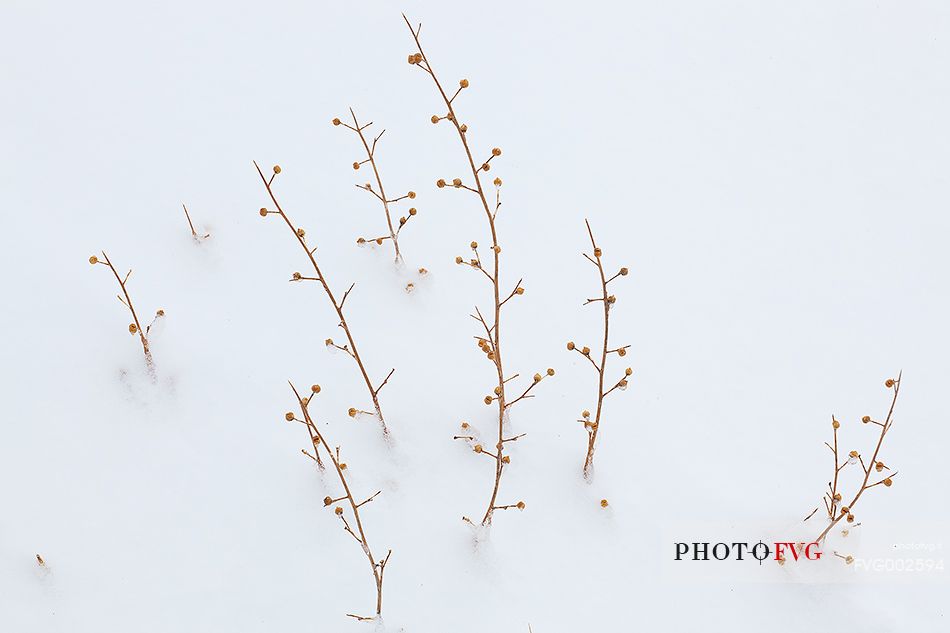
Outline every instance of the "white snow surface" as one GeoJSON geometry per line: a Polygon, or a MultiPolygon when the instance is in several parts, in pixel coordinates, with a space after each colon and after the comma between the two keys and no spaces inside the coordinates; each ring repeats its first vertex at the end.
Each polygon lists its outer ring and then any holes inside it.
{"type": "Polygon", "coordinates": [[[842,443],[869,452],[875,435],[859,416],[883,416],[890,398],[882,382],[903,368],[903,389],[881,458],[901,471],[893,487],[869,491],[857,508],[863,551],[833,539],[835,550],[885,557],[898,542],[930,543],[941,560],[948,537],[946,386],[950,380],[947,288],[950,185],[950,9],[940,2],[482,3],[41,2],[6,0],[0,8],[0,185],[4,207],[0,240],[3,434],[0,438],[0,631],[17,632],[529,631],[946,631],[947,574],[879,573],[870,582],[832,556],[810,566],[755,565],[730,576],[725,563],[674,563],[674,541],[797,539],[830,474],[830,415],[842,420],[842,443]],[[499,226],[505,287],[524,277],[525,294],[506,305],[503,335],[508,372],[558,371],[511,412],[514,442],[499,501],[528,506],[497,514],[489,533],[474,534],[461,516],[481,517],[492,486],[492,462],[451,439],[465,419],[491,438],[493,369],[474,345],[473,306],[490,307],[486,280],[454,262],[472,240],[489,243],[484,218],[471,193],[435,187],[436,178],[464,177],[463,154],[449,126],[428,121],[442,110],[429,78],[405,62],[413,47],[399,10],[424,23],[422,36],[433,65],[449,86],[465,76],[472,84],[456,102],[479,158],[502,146],[489,175],[504,178],[499,226]],[[358,623],[345,613],[372,614],[375,592],[366,559],[321,500],[340,488],[301,454],[307,433],[282,417],[295,403],[286,381],[324,387],[311,409],[344,456],[357,495],[382,494],[362,510],[373,549],[394,551],[386,572],[383,622],[358,623]],[[335,292],[356,283],[345,310],[374,380],[397,368],[380,396],[394,440],[387,446],[372,419],[350,420],[346,409],[370,405],[354,364],[322,343],[343,338],[326,297],[313,285],[287,283],[292,271],[307,272],[305,256],[279,218],[257,216],[267,197],[250,161],[284,168],[274,185],[286,210],[307,232],[335,292]],[[577,414],[594,405],[594,372],[564,343],[599,344],[595,271],[582,257],[589,217],[610,268],[631,267],[616,283],[611,341],[633,347],[611,367],[635,369],[629,390],[608,397],[592,484],[580,477],[586,439],[577,414]],[[367,178],[356,136],[329,123],[351,107],[385,133],[377,156],[389,192],[418,191],[418,213],[402,234],[407,267],[394,269],[387,247],[357,248],[355,238],[383,233],[380,205],[354,186],[367,178]],[[156,371],[150,379],[108,269],[85,262],[104,248],[123,273],[140,313],[167,312],[151,335],[156,371]],[[180,207],[184,202],[208,240],[195,244],[180,207]]]}

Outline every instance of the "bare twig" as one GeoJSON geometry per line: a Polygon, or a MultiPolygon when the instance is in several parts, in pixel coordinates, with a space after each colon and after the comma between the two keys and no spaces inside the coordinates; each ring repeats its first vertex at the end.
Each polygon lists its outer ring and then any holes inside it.
{"type": "MultiPolygon", "coordinates": [[[[283,209],[277,199],[272,186],[273,180],[281,171],[280,166],[274,166],[272,175],[270,179],[266,177],[256,161],[254,165],[276,210],[261,208],[260,215],[264,217],[273,214],[279,215],[284,221],[306,253],[311,266],[316,274],[314,280],[320,283],[324,291],[340,321],[339,326],[343,329],[348,341],[348,345],[344,347],[335,346],[331,339],[327,339],[328,346],[334,346],[347,352],[356,362],[373,403],[377,417],[385,435],[389,435],[378,397],[378,389],[374,389],[373,385],[359,352],[354,338],[343,311],[343,304],[353,286],[351,285],[344,295],[343,300],[338,303],[331,289],[314,256],[315,249],[309,248],[305,239],[306,235],[304,229],[295,226],[283,209]]],[[[293,280],[298,281],[305,278],[298,273],[294,273],[293,280]]],[[[354,408],[350,411],[360,411],[354,408]]]]}
{"type": "MultiPolygon", "coordinates": [[[[360,508],[374,499],[380,492],[378,491],[361,502],[357,502],[348,483],[346,475],[347,466],[339,460],[339,447],[332,451],[318,426],[313,420],[309,411],[311,397],[302,397],[294,385],[290,383],[298,404],[303,419],[297,418],[293,412],[285,413],[285,419],[302,423],[308,428],[315,451],[321,446],[332,464],[344,492],[340,497],[335,498],[328,496],[324,499],[324,506],[333,508],[334,514],[340,518],[345,530],[359,543],[371,567],[376,590],[376,607],[375,616],[367,617],[348,614],[346,615],[362,620],[372,620],[381,617],[383,593],[383,574],[392,552],[390,549],[384,559],[377,559],[371,550],[360,512],[360,508]],[[356,528],[352,528],[343,506],[347,506],[356,528]],[[336,505],[340,502],[345,502],[344,505],[336,505]]],[[[311,389],[313,395],[321,390],[315,384],[311,389]]]]}
{"type": "MultiPolygon", "coordinates": [[[[332,122],[335,126],[342,126],[354,132],[358,136],[365,151],[366,157],[363,161],[355,161],[352,165],[354,170],[359,170],[361,166],[367,163],[371,166],[378,191],[370,183],[356,186],[373,194],[382,204],[389,234],[369,240],[380,245],[387,240],[391,240],[394,251],[395,262],[400,262],[402,258],[398,238],[402,228],[418,213],[415,207],[410,208],[407,215],[399,218],[398,225],[394,226],[390,205],[407,198],[414,199],[417,195],[412,191],[393,199],[387,198],[375,156],[377,143],[386,131],[381,131],[370,144],[363,131],[371,126],[372,122],[360,125],[354,111],[351,107],[349,111],[354,125],[346,124],[338,118],[334,118],[332,122]]],[[[362,245],[368,241],[361,237],[356,242],[362,245]]]]}
{"type": "Polygon", "coordinates": [[[163,317],[165,313],[162,309],[157,310],[152,322],[143,328],[135,309],[130,295],[128,291],[127,282],[132,272],[131,268],[124,277],[121,277],[106,253],[102,251],[102,260],[94,255],[89,258],[89,262],[94,265],[99,264],[106,265],[114,276],[120,288],[122,294],[118,296],[120,302],[127,307],[132,317],[132,322],[128,327],[130,334],[139,336],[148,369],[153,370],[153,360],[147,335],[156,320],[163,317]]]}
{"type": "Polygon", "coordinates": [[[597,437],[602,419],[604,401],[607,395],[618,389],[626,389],[632,371],[631,367],[626,368],[622,377],[605,391],[605,378],[608,354],[615,353],[621,357],[625,356],[628,345],[613,349],[609,348],[610,310],[616,301],[616,297],[608,292],[608,284],[619,276],[626,276],[629,272],[626,267],[620,268],[618,272],[608,279],[602,263],[602,250],[596,243],[589,222],[585,220],[586,227],[593,251],[593,256],[583,253],[585,258],[596,266],[599,275],[601,296],[588,299],[584,304],[601,303],[603,310],[603,345],[601,350],[599,363],[592,358],[590,348],[586,346],[578,348],[573,341],[567,343],[567,349],[578,353],[589,361],[597,374],[598,386],[595,412],[593,420],[590,419],[590,412],[586,410],[582,413],[584,427],[588,434],[587,450],[583,470],[585,478],[590,481],[593,475],[593,463],[597,437]]]}
{"type": "Polygon", "coordinates": [[[185,213],[192,235],[196,242],[200,243],[204,239],[210,238],[210,232],[203,235],[198,234],[190,217],[187,207],[183,204],[184,213],[185,213]]]}
{"type": "Polygon", "coordinates": [[[853,523],[855,506],[866,490],[881,485],[890,487],[896,474],[878,458],[885,437],[893,423],[893,415],[900,389],[902,373],[898,373],[898,378],[885,380],[885,386],[892,391],[892,399],[884,422],[876,422],[869,416],[864,416],[861,421],[866,424],[873,423],[881,428],[877,441],[870,460],[866,465],[860,453],[855,450],[850,451],[848,457],[839,463],[837,433],[841,423],[833,417],[832,422],[834,438],[834,446],[829,446],[834,454],[834,478],[829,484],[830,493],[826,493],[824,497],[829,523],[825,528],[813,541],[822,543],[830,531],[843,519],[848,523],[853,523]],[[848,504],[838,506],[842,499],[839,489],[839,472],[855,460],[862,465],[863,477],[860,486],[848,504]],[[876,483],[868,484],[872,471],[880,473],[886,470],[890,472],[876,483]]]}
{"type": "MultiPolygon", "coordinates": [[[[509,404],[506,398],[506,382],[502,359],[501,317],[503,304],[516,295],[523,294],[524,290],[519,281],[511,295],[504,299],[501,295],[500,256],[502,249],[499,243],[495,213],[500,205],[500,189],[502,182],[500,178],[495,178],[493,182],[496,188],[496,202],[493,210],[481,176],[490,169],[490,162],[502,154],[502,149],[495,147],[486,161],[476,164],[467,135],[468,127],[460,122],[453,103],[460,93],[470,85],[467,79],[460,80],[458,90],[451,96],[446,92],[427,58],[420,41],[421,24],[415,29],[407,18],[403,15],[416,47],[416,52],[409,55],[408,60],[410,64],[419,68],[430,76],[441,98],[446,113],[442,115],[432,115],[431,120],[434,125],[445,119],[450,122],[460,141],[471,176],[471,182],[465,185],[461,178],[454,178],[449,182],[441,178],[436,183],[439,188],[450,186],[476,194],[485,215],[490,233],[492,258],[491,272],[485,270],[478,254],[478,243],[473,241],[470,245],[475,257],[466,263],[461,257],[455,258],[458,264],[464,263],[482,272],[492,284],[493,304],[493,318],[491,324],[483,317],[481,311],[476,308],[477,318],[485,330],[486,338],[477,338],[479,347],[494,366],[497,376],[497,385],[494,389],[494,395],[485,396],[484,401],[489,405],[497,401],[497,453],[481,451],[495,460],[493,488],[481,524],[486,526],[491,524],[494,511],[498,509],[497,501],[504,467],[511,461],[504,453],[504,431],[506,412],[510,405],[527,396],[527,392],[539,381],[534,382],[520,398],[509,404]]],[[[543,377],[554,375],[554,369],[548,369],[543,377]]],[[[513,506],[524,509],[524,502],[519,502],[513,506]]]]}

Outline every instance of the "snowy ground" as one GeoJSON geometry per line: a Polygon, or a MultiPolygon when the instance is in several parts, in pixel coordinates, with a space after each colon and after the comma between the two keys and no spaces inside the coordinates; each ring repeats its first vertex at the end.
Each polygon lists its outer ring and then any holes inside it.
{"type": "Polygon", "coordinates": [[[321,501],[338,488],[299,453],[308,436],[282,418],[294,403],[286,381],[324,386],[312,408],[343,451],[358,492],[384,491],[363,513],[374,549],[394,549],[385,582],[385,631],[554,631],[946,631],[947,573],[862,573],[831,560],[812,566],[674,565],[674,541],[795,539],[830,475],[830,414],[837,414],[848,446],[867,451],[874,435],[859,416],[883,416],[889,399],[882,381],[904,369],[903,391],[882,457],[901,471],[892,488],[874,488],[861,502],[857,538],[842,546],[857,556],[892,557],[907,543],[934,546],[919,557],[943,560],[948,544],[946,386],[948,382],[950,142],[950,11],[939,2],[526,4],[366,3],[60,3],[5,1],[0,11],[3,230],[0,234],[3,425],[0,457],[0,631],[372,631],[343,614],[371,612],[375,595],[365,558],[321,501]],[[512,429],[529,434],[513,446],[501,501],[525,500],[526,510],[501,513],[479,542],[460,516],[481,514],[491,488],[491,464],[451,439],[462,420],[490,429],[492,371],[473,344],[472,305],[488,303],[485,282],[452,262],[472,239],[487,242],[483,218],[468,193],[434,188],[436,178],[462,175],[462,154],[448,128],[428,122],[440,109],[430,81],[405,61],[412,44],[398,11],[423,22],[427,51],[446,82],[472,81],[458,103],[479,153],[504,148],[492,171],[506,180],[499,224],[507,284],[524,276],[526,291],[508,311],[506,365],[513,371],[558,370],[512,415],[512,429]],[[632,387],[609,401],[592,485],[579,476],[586,438],[576,414],[592,405],[592,372],[564,343],[597,341],[598,311],[580,304],[597,290],[593,268],[581,258],[588,217],[612,266],[632,268],[618,284],[612,340],[631,344],[632,387]],[[286,282],[306,261],[284,226],[256,214],[268,201],[250,161],[284,168],[276,187],[288,212],[305,228],[335,289],[357,282],[346,309],[370,370],[377,379],[398,368],[381,397],[394,438],[388,448],[371,421],[348,418],[346,408],[367,403],[356,369],[344,354],[329,354],[322,341],[340,335],[333,313],[316,288],[286,282]],[[416,190],[419,212],[401,239],[410,268],[395,271],[385,249],[356,248],[355,237],[381,232],[382,214],[350,165],[361,157],[355,137],[328,123],[351,107],[386,130],[378,158],[391,191],[416,190]],[[130,290],[142,313],[167,312],[152,336],[157,376],[150,380],[108,270],[85,262],[102,248],[131,275],[130,290]],[[180,207],[183,201],[210,240],[194,244],[180,207]],[[420,265],[431,272],[410,294],[403,287],[420,265]]]}

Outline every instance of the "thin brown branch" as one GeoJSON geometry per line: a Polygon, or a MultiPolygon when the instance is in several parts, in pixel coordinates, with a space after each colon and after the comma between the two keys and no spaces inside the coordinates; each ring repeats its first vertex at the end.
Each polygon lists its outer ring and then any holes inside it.
{"type": "MultiPolygon", "coordinates": [[[[305,424],[310,432],[315,449],[322,447],[333,466],[340,483],[344,491],[344,495],[338,498],[324,498],[324,506],[335,506],[333,511],[341,520],[345,529],[360,545],[372,569],[376,591],[376,616],[368,618],[347,614],[362,620],[370,620],[380,617],[382,608],[383,570],[391,554],[391,549],[385,559],[377,560],[372,552],[360,512],[360,507],[373,500],[382,491],[378,491],[363,501],[358,503],[355,499],[346,477],[346,465],[340,462],[338,446],[334,452],[312,417],[309,410],[311,396],[306,398],[302,397],[294,385],[290,383],[305,424]],[[356,528],[351,526],[343,506],[334,504],[345,500],[356,528]]],[[[288,421],[299,420],[290,412],[285,416],[288,421]]],[[[311,390],[313,394],[319,393],[319,387],[315,386],[311,390]]]]}
{"type": "Polygon", "coordinates": [[[611,349],[609,345],[610,321],[610,310],[616,299],[608,293],[607,284],[618,276],[625,276],[628,272],[627,268],[621,268],[617,274],[608,280],[602,262],[602,249],[597,245],[589,221],[584,220],[593,252],[593,256],[583,252],[583,256],[597,268],[600,284],[600,296],[587,299],[584,305],[600,303],[603,309],[603,337],[599,363],[592,357],[590,348],[586,347],[579,348],[572,342],[568,342],[567,347],[569,351],[576,351],[591,363],[598,376],[597,397],[594,418],[590,419],[590,413],[585,410],[582,421],[588,434],[586,455],[583,468],[584,477],[588,481],[592,481],[594,457],[596,442],[602,419],[605,398],[616,389],[625,389],[632,371],[629,367],[625,369],[624,376],[605,392],[605,378],[608,354],[613,353],[624,356],[629,345],[611,349]]]}
{"type": "Polygon", "coordinates": [[[184,214],[185,213],[192,235],[196,242],[200,243],[204,239],[210,238],[210,232],[203,235],[200,235],[197,233],[187,208],[183,203],[184,214]]]}
{"type": "Polygon", "coordinates": [[[117,297],[125,305],[131,314],[132,320],[128,327],[130,334],[139,336],[148,369],[153,371],[153,360],[147,335],[155,320],[164,316],[164,311],[160,309],[156,312],[155,318],[145,329],[142,326],[128,290],[127,283],[131,272],[131,268],[124,278],[120,276],[117,270],[103,250],[101,260],[96,256],[90,256],[89,261],[91,265],[101,264],[109,267],[119,286],[122,294],[117,297]]]}
{"type": "MultiPolygon", "coordinates": [[[[829,523],[825,528],[813,541],[822,543],[830,531],[844,518],[849,523],[854,521],[854,510],[857,503],[868,489],[881,485],[889,488],[897,471],[891,473],[879,481],[869,485],[870,473],[875,470],[882,471],[886,468],[879,462],[878,457],[885,437],[893,423],[893,414],[899,394],[902,375],[900,372],[897,379],[889,379],[885,382],[885,386],[892,391],[892,399],[884,422],[878,425],[881,427],[873,453],[868,466],[865,466],[863,459],[857,451],[851,451],[850,456],[854,459],[858,459],[862,465],[864,476],[859,487],[850,502],[836,509],[835,504],[840,498],[838,491],[838,474],[848,460],[839,466],[837,454],[837,431],[840,426],[839,422],[833,418],[833,426],[835,438],[835,444],[833,450],[835,454],[835,477],[831,485],[832,495],[832,502],[829,511],[829,523]],[[876,467],[880,463],[880,470],[876,467]]],[[[869,416],[864,416],[861,421],[866,424],[873,422],[869,416]]]]}
{"type": "MultiPolygon", "coordinates": [[[[342,125],[357,134],[364,149],[366,156],[364,160],[352,163],[355,170],[368,163],[372,169],[378,192],[369,185],[356,185],[374,194],[382,205],[389,234],[384,238],[377,238],[373,241],[379,244],[386,239],[392,240],[394,252],[394,261],[398,263],[402,258],[398,241],[398,236],[402,228],[418,211],[414,208],[410,208],[407,216],[403,216],[398,220],[398,225],[394,223],[390,205],[406,198],[415,199],[415,193],[411,191],[404,195],[393,199],[387,198],[375,155],[377,144],[385,132],[385,129],[373,139],[372,144],[368,141],[364,132],[373,122],[360,125],[353,109],[349,110],[354,126],[342,123],[339,118],[332,119],[334,125],[342,125]]],[[[362,238],[357,243],[366,243],[362,238]]]]}
{"type": "MultiPolygon", "coordinates": [[[[356,362],[364,382],[372,400],[376,413],[384,434],[388,436],[389,432],[382,412],[377,393],[358,350],[356,343],[343,311],[342,302],[338,304],[332,291],[313,254],[316,249],[310,250],[305,240],[305,230],[294,225],[279,203],[272,186],[273,176],[269,181],[255,160],[254,165],[276,210],[261,209],[262,217],[277,213],[282,218],[306,254],[316,276],[340,321],[339,325],[343,329],[348,341],[347,351],[356,362]]],[[[274,176],[280,173],[280,167],[276,165],[273,169],[274,176]]]]}
{"type": "MultiPolygon", "coordinates": [[[[505,462],[503,438],[507,406],[505,374],[502,353],[501,318],[502,300],[500,286],[500,256],[501,250],[495,218],[482,178],[485,162],[476,163],[467,136],[468,127],[461,123],[454,105],[461,91],[470,85],[467,79],[460,80],[458,92],[450,96],[443,87],[424,51],[420,40],[421,24],[415,29],[404,14],[403,16],[416,46],[416,52],[409,55],[409,63],[422,69],[430,76],[445,108],[445,115],[432,115],[431,121],[436,124],[446,120],[450,122],[458,137],[471,175],[471,183],[464,188],[476,194],[485,215],[491,239],[492,261],[492,272],[485,271],[478,258],[476,267],[484,272],[492,284],[494,316],[490,327],[478,310],[479,319],[485,328],[490,344],[479,345],[495,366],[497,377],[497,385],[494,398],[486,397],[486,403],[497,402],[497,426],[498,450],[495,461],[494,478],[491,494],[481,522],[485,526],[490,525],[495,509],[505,462]]],[[[491,151],[492,157],[500,156],[502,152],[498,147],[491,151]]],[[[453,179],[453,186],[463,188],[461,179],[453,179]]],[[[448,184],[441,178],[436,185],[442,189],[448,184]]],[[[502,181],[497,178],[493,181],[496,187],[500,187],[502,181]]],[[[456,258],[457,263],[462,263],[461,258],[456,258]]],[[[478,247],[473,243],[473,249],[478,247]]]]}
{"type": "Polygon", "coordinates": [[[388,381],[395,371],[395,368],[392,368],[380,385],[374,390],[377,395],[381,390],[388,382],[388,381]]]}

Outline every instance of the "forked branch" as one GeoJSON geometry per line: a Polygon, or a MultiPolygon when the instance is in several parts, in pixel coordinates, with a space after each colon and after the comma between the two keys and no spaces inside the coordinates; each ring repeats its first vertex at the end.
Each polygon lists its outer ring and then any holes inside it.
{"type": "Polygon", "coordinates": [[[813,541],[823,542],[831,530],[843,520],[850,524],[855,522],[854,510],[856,505],[866,491],[877,486],[891,487],[896,473],[880,459],[880,452],[885,438],[893,423],[893,415],[900,389],[902,373],[897,378],[885,380],[885,386],[893,392],[890,406],[883,421],[877,421],[866,415],[862,417],[862,423],[877,425],[880,429],[875,446],[869,461],[865,462],[862,454],[856,450],[851,450],[846,458],[839,458],[838,443],[838,433],[841,423],[832,416],[833,444],[824,443],[833,453],[834,460],[833,477],[828,483],[828,491],[822,496],[829,523],[813,541]],[[848,467],[856,467],[861,469],[861,483],[848,503],[842,503],[841,483],[839,476],[848,467]],[[873,473],[881,478],[869,484],[873,473]]]}
{"type": "Polygon", "coordinates": [[[544,375],[536,374],[534,382],[517,398],[509,403],[507,399],[505,371],[503,367],[501,325],[502,308],[511,299],[525,292],[520,280],[510,294],[503,297],[501,288],[500,261],[501,248],[498,237],[496,218],[500,203],[501,178],[494,178],[495,193],[493,206],[482,179],[483,175],[490,170],[492,161],[502,155],[502,149],[495,147],[484,161],[476,162],[467,136],[468,126],[460,122],[454,102],[469,85],[468,79],[459,80],[458,88],[450,96],[445,90],[424,51],[420,40],[421,24],[415,28],[403,15],[417,50],[408,56],[409,64],[420,69],[430,77],[441,99],[442,114],[433,114],[430,119],[434,125],[447,120],[456,133],[466,158],[467,167],[466,182],[460,177],[437,180],[436,184],[439,189],[449,187],[475,194],[485,215],[490,236],[491,257],[488,271],[478,251],[478,242],[471,242],[473,257],[467,261],[460,257],[456,258],[456,264],[465,264],[482,273],[492,285],[492,304],[491,321],[487,320],[478,308],[473,316],[484,328],[484,337],[477,335],[478,346],[495,368],[497,382],[492,395],[485,396],[484,401],[487,405],[497,404],[497,440],[494,453],[469,440],[475,453],[484,454],[494,461],[494,474],[492,491],[481,521],[482,526],[490,525],[495,510],[513,508],[524,509],[524,501],[502,505],[497,503],[504,467],[510,463],[510,457],[505,454],[504,428],[508,407],[525,398],[532,397],[528,393],[542,378],[554,375],[554,369],[548,369],[544,375]]]}
{"type": "Polygon", "coordinates": [[[352,536],[360,545],[371,567],[376,591],[376,605],[375,616],[368,617],[351,614],[345,615],[361,620],[373,620],[381,617],[384,573],[392,552],[390,549],[384,559],[377,559],[374,555],[369,543],[361,514],[361,507],[375,499],[379,491],[359,503],[355,498],[346,477],[347,465],[340,460],[340,447],[332,451],[326,439],[312,418],[309,409],[311,398],[321,391],[319,385],[312,385],[311,395],[303,398],[291,382],[290,386],[295,395],[302,419],[292,412],[284,414],[287,421],[300,423],[307,427],[315,454],[315,459],[322,470],[323,465],[320,453],[321,449],[330,462],[343,490],[343,494],[335,498],[330,496],[324,498],[324,507],[333,507],[334,515],[340,518],[344,530],[352,536]]]}
{"type": "Polygon", "coordinates": [[[611,385],[606,380],[608,354],[614,353],[622,357],[626,355],[629,344],[611,349],[609,345],[610,323],[610,310],[616,302],[616,296],[609,293],[608,285],[618,277],[627,275],[630,271],[625,267],[620,268],[618,272],[608,279],[602,261],[603,251],[597,246],[589,222],[585,222],[592,249],[592,255],[583,252],[583,256],[597,268],[600,284],[600,296],[587,299],[585,305],[599,303],[603,310],[603,328],[602,347],[598,355],[599,362],[593,358],[590,348],[586,346],[578,347],[573,341],[567,342],[567,349],[578,353],[589,361],[597,374],[598,384],[594,419],[588,410],[583,411],[581,421],[588,434],[587,449],[583,470],[584,478],[590,481],[593,475],[593,464],[596,442],[602,419],[605,398],[616,389],[625,390],[632,372],[630,366],[625,369],[622,377],[611,385]]]}
{"type": "Polygon", "coordinates": [[[354,111],[350,107],[352,125],[343,121],[339,118],[333,118],[332,123],[336,126],[342,126],[354,132],[358,137],[365,152],[366,158],[352,163],[353,170],[359,170],[364,164],[369,164],[372,170],[375,184],[369,183],[356,186],[373,194],[382,204],[389,234],[367,240],[364,236],[357,239],[357,243],[361,245],[370,242],[374,242],[378,245],[389,239],[392,243],[394,252],[395,262],[400,262],[402,257],[398,240],[401,231],[411,218],[417,215],[417,209],[413,207],[409,208],[407,215],[401,216],[395,226],[392,218],[390,205],[406,199],[414,199],[417,194],[413,191],[409,191],[404,195],[391,199],[387,197],[376,159],[376,151],[378,143],[385,132],[384,130],[374,137],[371,144],[363,131],[372,126],[372,122],[360,124],[354,111]]]}
{"type": "MultiPolygon", "coordinates": [[[[338,302],[314,256],[315,248],[310,248],[307,243],[305,230],[296,226],[282,208],[273,189],[273,180],[282,172],[279,166],[273,166],[271,178],[266,177],[255,160],[254,165],[274,206],[274,211],[265,207],[260,209],[260,216],[265,217],[276,214],[282,218],[307,256],[309,262],[315,274],[315,277],[306,277],[298,272],[293,273],[291,281],[299,282],[305,280],[318,281],[339,319],[339,325],[343,330],[348,342],[346,346],[336,346],[331,339],[327,339],[327,346],[343,350],[356,362],[371,399],[384,434],[388,435],[388,431],[379,401],[379,391],[386,380],[378,388],[374,388],[373,383],[367,371],[344,313],[344,303],[353,286],[348,289],[340,302],[338,302]]],[[[354,407],[350,411],[366,413],[354,407]]]]}
{"type": "Polygon", "coordinates": [[[142,346],[148,370],[153,370],[153,360],[147,336],[152,326],[158,319],[164,317],[164,310],[159,309],[149,324],[143,328],[136,311],[128,290],[128,280],[132,272],[131,268],[123,278],[118,272],[105,252],[101,251],[102,259],[94,255],[89,258],[89,263],[93,265],[101,264],[107,266],[114,276],[122,293],[116,297],[130,312],[132,320],[128,327],[129,334],[138,335],[142,346]]]}

